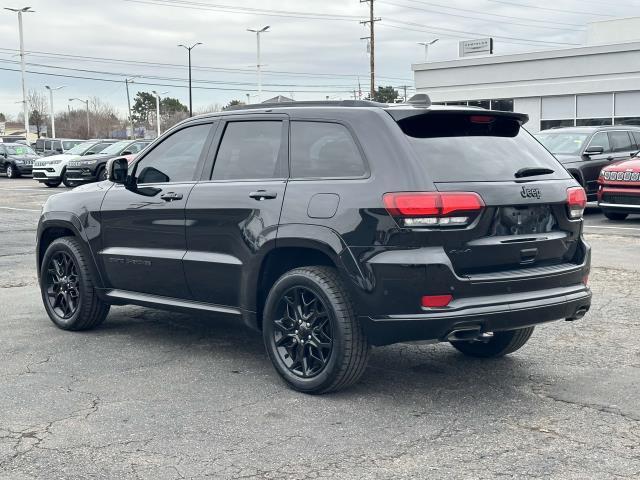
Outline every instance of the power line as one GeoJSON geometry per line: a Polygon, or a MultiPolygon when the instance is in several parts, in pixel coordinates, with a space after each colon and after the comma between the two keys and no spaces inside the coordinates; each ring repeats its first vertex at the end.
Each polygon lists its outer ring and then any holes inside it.
{"type": "Polygon", "coordinates": [[[601,17],[615,17],[615,15],[611,15],[602,13],[597,13],[580,11],[560,9],[553,8],[547,7],[542,7],[534,5],[529,5],[513,2],[502,0],[488,0],[490,2],[526,8],[542,10],[565,13],[575,14],[580,15],[587,15],[601,17]]]}
{"type": "MultiPolygon", "coordinates": [[[[104,63],[114,63],[129,64],[150,67],[154,67],[178,69],[186,69],[186,65],[168,63],[118,59],[105,57],[87,56],[30,50],[24,51],[32,56],[48,58],[47,57],[70,59],[104,63]]],[[[277,76],[292,76],[315,77],[351,78],[356,79],[363,74],[345,74],[322,72],[301,72],[268,70],[262,72],[277,76]]],[[[248,74],[255,75],[255,70],[249,69],[221,67],[201,66],[194,66],[193,70],[211,71],[238,74],[248,74]]],[[[411,81],[411,79],[396,77],[383,76],[379,77],[390,80],[411,81]]],[[[0,47],[0,51],[15,52],[15,49],[3,48],[0,47]]]]}
{"type": "MultiPolygon", "coordinates": [[[[484,33],[472,32],[446,28],[442,27],[431,27],[433,28],[423,30],[429,32],[452,32],[460,34],[478,36],[487,36],[508,41],[504,43],[525,43],[549,45],[581,45],[577,43],[558,42],[538,40],[499,35],[484,33]]],[[[393,19],[389,19],[384,25],[388,25],[389,22],[396,24],[406,25],[419,27],[423,27],[424,24],[393,19]]]]}
{"type": "MultiPolygon", "coordinates": [[[[479,21],[489,21],[488,19],[484,19],[467,15],[443,12],[438,11],[424,8],[407,5],[400,4],[392,2],[385,0],[377,0],[381,3],[409,9],[428,12],[437,14],[441,15],[457,17],[479,21]]],[[[583,31],[577,29],[562,27],[558,27],[539,25],[535,25],[512,22],[510,22],[510,25],[524,26],[524,27],[541,29],[540,28],[557,30],[566,31],[583,31]]]]}

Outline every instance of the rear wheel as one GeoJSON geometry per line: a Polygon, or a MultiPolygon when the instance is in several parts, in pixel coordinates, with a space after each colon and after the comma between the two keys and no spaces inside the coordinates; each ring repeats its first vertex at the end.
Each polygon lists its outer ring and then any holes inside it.
{"type": "Polygon", "coordinates": [[[603,213],[607,219],[612,220],[616,220],[620,221],[626,219],[628,215],[627,213],[623,213],[607,211],[605,210],[603,213]]]}
{"type": "Polygon", "coordinates": [[[264,310],[263,337],[267,352],[278,373],[293,388],[301,392],[318,394],[343,389],[356,382],[365,371],[369,352],[369,345],[354,312],[350,298],[335,269],[321,266],[299,268],[289,271],[277,280],[269,293],[264,310]]]}
{"type": "Polygon", "coordinates": [[[48,187],[54,188],[59,186],[61,184],[61,180],[56,180],[58,181],[48,181],[43,183],[48,187]]]}
{"type": "Polygon", "coordinates": [[[19,171],[12,164],[8,164],[6,170],[6,174],[8,178],[12,178],[13,179],[18,177],[19,175],[19,171]]]}
{"type": "Polygon", "coordinates": [[[468,356],[484,358],[494,358],[503,356],[514,352],[524,346],[531,336],[535,327],[522,328],[522,329],[494,332],[492,336],[485,340],[463,341],[451,341],[452,346],[464,354],[468,356]]]}
{"type": "Polygon", "coordinates": [[[85,330],[93,328],[103,322],[109,311],[110,306],[100,300],[95,291],[93,280],[87,261],[79,242],[74,237],[65,237],[54,240],[47,249],[41,266],[40,281],[41,294],[45,308],[51,320],[60,328],[66,330],[85,330]]]}

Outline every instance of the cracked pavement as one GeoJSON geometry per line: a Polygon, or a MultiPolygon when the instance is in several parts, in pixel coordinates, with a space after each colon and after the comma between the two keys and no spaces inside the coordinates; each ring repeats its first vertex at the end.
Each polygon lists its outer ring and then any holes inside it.
{"type": "Polygon", "coordinates": [[[36,479],[347,478],[369,479],[390,478],[640,478],[640,277],[640,216],[623,223],[605,221],[597,211],[587,215],[587,237],[593,248],[594,266],[590,277],[595,299],[591,312],[578,322],[556,322],[538,327],[526,347],[506,358],[486,361],[465,358],[447,345],[402,344],[374,349],[363,381],[347,391],[325,396],[306,396],[287,389],[272,369],[258,335],[233,322],[200,315],[185,315],[135,307],[113,307],[106,322],[94,331],[75,333],[60,331],[49,321],[42,306],[35,278],[34,237],[39,208],[48,195],[63,190],[40,187],[29,179],[11,181],[0,176],[0,389],[0,479],[36,479]],[[603,229],[614,225],[638,230],[603,229]]]}

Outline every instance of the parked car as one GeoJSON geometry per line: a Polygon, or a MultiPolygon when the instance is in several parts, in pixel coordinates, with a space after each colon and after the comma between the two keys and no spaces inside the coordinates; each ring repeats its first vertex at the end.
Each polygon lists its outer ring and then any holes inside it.
{"type": "Polygon", "coordinates": [[[538,324],[552,320],[581,318],[591,306],[591,292],[587,285],[591,250],[582,237],[586,193],[564,167],[522,127],[529,117],[516,113],[433,105],[422,95],[409,104],[389,105],[366,101],[269,103],[190,118],[171,129],[129,164],[124,158],[109,161],[108,181],[85,185],[46,200],[38,226],[37,260],[42,299],[51,321],[64,330],[84,330],[99,326],[114,303],[227,315],[261,332],[266,349],[278,374],[295,390],[317,393],[341,389],[357,381],[365,370],[370,346],[420,340],[450,342],[457,350],[472,357],[499,357],[520,349],[538,324]]]}
{"type": "Polygon", "coordinates": [[[23,175],[31,175],[34,162],[39,157],[31,147],[19,143],[0,143],[0,172],[6,174],[8,178],[16,178],[23,175]]]}
{"type": "Polygon", "coordinates": [[[66,153],[72,148],[81,143],[85,142],[84,140],[72,139],[56,139],[40,138],[35,141],[34,149],[39,155],[44,157],[66,153]]]}
{"type": "Polygon", "coordinates": [[[138,153],[152,142],[149,140],[127,140],[114,143],[92,157],[72,160],[68,163],[67,170],[67,178],[70,184],[75,185],[97,181],[102,181],[106,179],[106,165],[107,161],[118,156],[133,155],[138,153]]]}
{"type": "Polygon", "coordinates": [[[640,127],[624,126],[601,126],[597,127],[574,127],[560,128],[542,131],[534,136],[559,160],[585,189],[589,201],[597,201],[598,180],[601,169],[610,163],[630,158],[640,151],[640,127]]]}
{"type": "Polygon", "coordinates": [[[605,167],[602,171],[599,178],[598,200],[598,204],[605,216],[611,220],[624,220],[630,214],[636,214],[640,213],[640,158],[637,156],[634,158],[605,167]]]}
{"type": "Polygon", "coordinates": [[[115,140],[93,140],[79,144],[72,148],[64,154],[55,155],[38,160],[34,163],[33,170],[33,178],[39,182],[43,183],[49,187],[56,187],[63,183],[68,187],[74,186],[67,178],[67,166],[69,161],[83,157],[87,157],[99,153],[117,141],[115,140]]]}
{"type": "Polygon", "coordinates": [[[24,145],[28,145],[28,143],[25,137],[24,136],[16,135],[7,135],[9,136],[4,136],[0,137],[0,143],[16,143],[24,145]]]}

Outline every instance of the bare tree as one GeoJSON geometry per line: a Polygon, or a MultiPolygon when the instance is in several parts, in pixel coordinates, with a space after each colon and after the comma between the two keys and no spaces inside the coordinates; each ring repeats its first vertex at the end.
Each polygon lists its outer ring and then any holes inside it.
{"type": "Polygon", "coordinates": [[[36,129],[38,138],[40,138],[43,126],[46,125],[48,117],[48,103],[45,95],[37,90],[33,89],[30,89],[27,97],[29,108],[29,123],[37,128],[36,129]]]}

